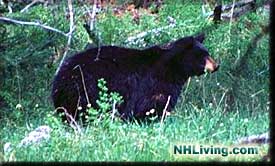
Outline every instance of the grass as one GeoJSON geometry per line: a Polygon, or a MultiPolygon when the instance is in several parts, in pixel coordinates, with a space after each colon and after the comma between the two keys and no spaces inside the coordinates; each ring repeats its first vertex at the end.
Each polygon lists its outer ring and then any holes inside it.
{"type": "MultiPolygon", "coordinates": [[[[32,27],[24,27],[12,25],[5,25],[8,30],[5,37],[0,38],[9,48],[1,52],[6,69],[5,78],[1,84],[0,96],[5,99],[5,105],[0,108],[1,127],[0,138],[0,144],[1,150],[6,142],[12,143],[12,151],[6,152],[0,151],[0,161],[199,161],[217,160],[215,157],[204,158],[179,156],[170,154],[171,146],[178,143],[225,145],[233,145],[238,138],[251,135],[264,133],[270,130],[269,105],[269,36],[265,35],[257,43],[252,51],[245,57],[249,45],[255,36],[261,32],[261,25],[268,25],[268,12],[259,7],[255,13],[250,12],[231,24],[226,22],[216,27],[209,21],[201,15],[201,4],[188,2],[175,4],[169,1],[162,6],[159,15],[141,14],[140,24],[136,24],[129,13],[120,18],[114,17],[110,11],[102,12],[96,25],[101,37],[102,43],[139,48],[157,44],[161,44],[184,36],[193,35],[202,31],[206,32],[205,44],[214,59],[220,63],[220,70],[215,73],[191,78],[190,83],[185,85],[180,98],[172,114],[165,121],[163,125],[156,123],[139,125],[115,122],[108,126],[95,126],[91,125],[82,129],[83,135],[76,134],[70,127],[51,120],[47,115],[54,110],[49,97],[52,79],[57,66],[57,62],[51,66],[49,60],[50,55],[57,54],[54,50],[63,48],[67,40],[59,35],[32,27]],[[49,140],[43,142],[39,145],[35,145],[24,148],[15,147],[27,134],[38,126],[48,124],[54,129],[49,140]],[[142,40],[138,40],[130,43],[125,43],[126,39],[139,33],[168,25],[167,16],[176,19],[176,26],[165,30],[156,35],[151,33],[142,40]],[[47,41],[52,41],[49,46],[42,47],[47,41]],[[22,108],[15,107],[22,104],[22,108]]],[[[66,31],[69,23],[61,15],[52,22],[53,14],[41,6],[36,6],[31,9],[29,13],[21,17],[44,20],[48,24],[66,31]]],[[[79,26],[75,32],[71,53],[82,50],[88,41],[88,37],[83,28],[79,26]]],[[[233,158],[232,161],[257,161],[262,157],[260,155],[255,157],[241,158],[233,158]]],[[[81,12],[76,12],[77,24],[82,25],[81,12]]],[[[268,152],[268,145],[262,146],[264,154],[268,152]]],[[[19,13],[13,13],[9,17],[18,17],[19,13]]],[[[219,160],[228,161],[229,157],[224,157],[219,160]]],[[[59,12],[63,13],[62,6],[59,12]]]]}

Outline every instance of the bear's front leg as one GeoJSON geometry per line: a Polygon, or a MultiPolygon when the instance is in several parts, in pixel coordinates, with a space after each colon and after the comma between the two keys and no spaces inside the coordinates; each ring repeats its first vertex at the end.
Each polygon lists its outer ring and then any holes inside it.
{"type": "Polygon", "coordinates": [[[153,93],[155,94],[147,95],[139,99],[137,103],[136,103],[134,116],[138,119],[144,119],[148,117],[152,117],[156,116],[159,118],[161,118],[163,116],[163,112],[165,108],[165,107],[167,103],[167,107],[165,111],[170,112],[171,110],[171,106],[169,103],[168,99],[169,95],[162,93],[153,93]]]}

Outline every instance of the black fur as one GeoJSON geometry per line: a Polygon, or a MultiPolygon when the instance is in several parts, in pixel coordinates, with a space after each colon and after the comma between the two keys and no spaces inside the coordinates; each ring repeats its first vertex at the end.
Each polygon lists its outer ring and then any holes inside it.
{"type": "Polygon", "coordinates": [[[124,102],[117,107],[123,119],[130,119],[134,117],[138,119],[144,119],[146,112],[151,109],[155,109],[157,115],[161,116],[169,95],[171,98],[167,111],[174,107],[179,96],[184,83],[188,77],[203,74],[205,65],[205,57],[210,56],[207,50],[203,45],[204,35],[200,35],[196,37],[186,37],[162,46],[155,46],[141,50],[137,49],[124,48],[115,46],[102,46],[100,49],[96,48],[92,48],[68,58],[62,65],[60,70],[55,77],[53,82],[52,95],[53,102],[55,107],[64,107],[68,113],[74,116],[76,113],[76,119],[78,119],[77,105],[81,106],[85,112],[88,103],[85,94],[83,83],[84,81],[89,100],[94,108],[98,108],[95,102],[98,97],[97,79],[103,78],[107,81],[107,85],[110,91],[114,91],[123,96],[124,102]],[[97,60],[97,54],[100,59],[97,60]]]}

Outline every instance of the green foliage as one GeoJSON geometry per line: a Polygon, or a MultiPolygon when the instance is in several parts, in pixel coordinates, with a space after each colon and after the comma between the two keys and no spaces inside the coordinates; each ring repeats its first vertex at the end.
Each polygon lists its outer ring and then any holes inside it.
{"type": "Polygon", "coordinates": [[[120,94],[116,92],[108,92],[107,84],[103,77],[102,78],[98,80],[98,84],[97,85],[99,89],[99,99],[96,100],[97,106],[98,104],[98,109],[93,108],[89,108],[87,112],[88,112],[86,119],[90,124],[95,125],[101,125],[105,126],[114,125],[111,123],[113,120],[118,118],[114,117],[117,110],[115,107],[123,102],[122,96],[118,95],[120,94]],[[112,111],[112,113],[109,112],[112,111]]]}
{"type": "Polygon", "coordinates": [[[112,93],[108,94],[108,89],[106,85],[106,81],[102,78],[98,80],[98,84],[97,85],[99,89],[99,98],[100,99],[96,100],[97,105],[98,104],[100,111],[107,111],[111,109],[112,105],[113,102],[120,104],[123,102],[122,97],[116,92],[110,92],[112,93]]]}
{"type": "Polygon", "coordinates": [[[55,129],[55,130],[63,127],[63,122],[61,120],[61,115],[63,114],[59,114],[57,117],[55,113],[56,112],[49,112],[46,114],[45,123],[53,129],[55,129]]]}

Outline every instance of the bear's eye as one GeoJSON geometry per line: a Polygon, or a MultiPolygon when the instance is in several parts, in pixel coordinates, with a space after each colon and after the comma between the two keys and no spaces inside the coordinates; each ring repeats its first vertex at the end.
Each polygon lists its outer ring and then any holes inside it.
{"type": "Polygon", "coordinates": [[[204,50],[199,50],[201,51],[196,51],[194,52],[196,57],[198,57],[202,58],[208,56],[209,56],[208,51],[204,50]]]}

